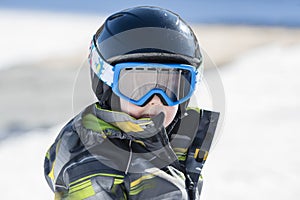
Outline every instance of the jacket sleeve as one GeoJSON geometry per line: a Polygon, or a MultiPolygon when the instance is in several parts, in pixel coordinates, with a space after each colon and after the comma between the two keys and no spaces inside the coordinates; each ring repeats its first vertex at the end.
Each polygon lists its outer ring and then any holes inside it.
{"type": "Polygon", "coordinates": [[[71,139],[74,134],[71,127],[72,121],[70,121],[61,131],[55,140],[46,153],[45,159],[44,162],[44,175],[48,184],[52,191],[57,191],[57,185],[58,181],[62,187],[64,185],[61,178],[60,177],[60,171],[62,170],[63,166],[63,160],[66,164],[67,161],[68,163],[68,159],[66,156],[64,160],[62,158],[61,160],[61,155],[67,153],[66,148],[63,148],[62,145],[63,141],[65,141],[69,139],[71,139]]]}
{"type": "Polygon", "coordinates": [[[44,174],[47,182],[52,191],[55,193],[55,200],[78,200],[85,199],[89,200],[98,199],[105,199],[109,200],[122,199],[126,199],[126,193],[124,187],[124,175],[111,170],[105,166],[95,158],[87,151],[73,127],[72,122],[69,122],[62,130],[47,152],[44,163],[44,174]]]}

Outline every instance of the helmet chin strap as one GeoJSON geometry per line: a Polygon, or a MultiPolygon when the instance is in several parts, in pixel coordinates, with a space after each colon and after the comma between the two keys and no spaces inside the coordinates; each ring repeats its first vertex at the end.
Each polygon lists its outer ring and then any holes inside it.
{"type": "Polygon", "coordinates": [[[117,111],[121,111],[120,98],[120,97],[116,95],[116,94],[111,91],[111,96],[109,100],[108,99],[108,103],[110,106],[111,110],[117,111]]]}
{"type": "Polygon", "coordinates": [[[101,108],[116,111],[121,111],[120,101],[120,97],[119,97],[114,93],[113,93],[111,88],[105,84],[103,84],[103,92],[100,99],[98,99],[100,104],[101,108]]]}

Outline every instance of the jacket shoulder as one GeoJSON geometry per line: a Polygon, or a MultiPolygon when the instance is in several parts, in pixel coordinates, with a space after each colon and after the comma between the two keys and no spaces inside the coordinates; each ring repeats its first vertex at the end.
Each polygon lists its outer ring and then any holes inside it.
{"type": "Polygon", "coordinates": [[[83,148],[83,144],[82,146],[80,140],[73,125],[76,117],[71,120],[63,127],[53,143],[48,150],[45,157],[44,164],[44,174],[50,188],[54,191],[55,190],[55,185],[59,184],[63,185],[63,181],[59,179],[59,175],[64,166],[69,160],[72,154],[81,152],[83,148]]]}

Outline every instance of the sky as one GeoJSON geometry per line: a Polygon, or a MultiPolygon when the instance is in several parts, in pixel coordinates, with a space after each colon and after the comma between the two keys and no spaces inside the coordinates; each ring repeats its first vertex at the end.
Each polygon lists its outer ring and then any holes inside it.
{"type": "Polygon", "coordinates": [[[164,7],[170,9],[179,14],[186,20],[189,22],[200,23],[207,23],[244,24],[276,26],[300,27],[300,4],[298,0],[255,0],[251,1],[229,0],[225,1],[221,0],[203,1],[205,0],[191,0],[187,1],[177,0],[167,0],[163,1],[159,0],[136,0],[120,1],[114,0],[110,1],[100,0],[91,0],[87,1],[73,0],[68,0],[62,1],[56,0],[46,1],[30,0],[26,1],[18,0],[2,0],[0,3],[0,8],[7,9],[24,9],[45,11],[58,12],[68,12],[90,14],[99,14],[106,15],[130,7],[144,5],[150,5],[164,7]]]}

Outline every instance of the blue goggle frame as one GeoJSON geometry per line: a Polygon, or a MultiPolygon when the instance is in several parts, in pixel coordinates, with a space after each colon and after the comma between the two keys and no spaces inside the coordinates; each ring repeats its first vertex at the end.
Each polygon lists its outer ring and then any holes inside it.
{"type": "Polygon", "coordinates": [[[197,71],[194,66],[187,65],[183,64],[169,64],[153,63],[133,62],[129,62],[127,63],[120,63],[115,65],[114,68],[114,75],[112,87],[113,92],[122,98],[136,105],[141,106],[145,104],[151,97],[156,94],[163,98],[165,103],[169,106],[172,106],[180,104],[188,100],[192,95],[195,89],[196,81],[197,71]],[[118,82],[120,77],[120,73],[123,69],[130,68],[134,68],[136,67],[145,67],[154,68],[175,69],[180,69],[184,70],[189,71],[190,75],[189,90],[185,96],[181,98],[176,101],[172,100],[162,89],[158,88],[154,88],[150,90],[143,96],[138,100],[135,100],[129,97],[124,95],[119,89],[119,85],[118,82]]]}

